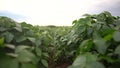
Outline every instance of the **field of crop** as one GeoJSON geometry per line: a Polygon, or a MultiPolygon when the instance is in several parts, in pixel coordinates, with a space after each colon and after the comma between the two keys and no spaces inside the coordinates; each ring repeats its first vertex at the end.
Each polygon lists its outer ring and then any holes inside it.
{"type": "Polygon", "coordinates": [[[106,11],[99,14],[93,15],[85,14],[84,17],[73,21],[72,26],[52,26],[54,25],[46,26],[34,26],[25,22],[18,23],[10,18],[1,16],[0,19],[0,68],[119,68],[120,66],[120,17],[118,16],[112,16],[108,11],[107,13],[106,11]]]}

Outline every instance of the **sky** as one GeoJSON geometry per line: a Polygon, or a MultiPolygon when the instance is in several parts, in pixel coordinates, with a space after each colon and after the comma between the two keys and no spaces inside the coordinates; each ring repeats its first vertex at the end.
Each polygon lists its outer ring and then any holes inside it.
{"type": "Polygon", "coordinates": [[[108,11],[112,13],[112,14],[116,16],[120,16],[120,0],[0,0],[0,16],[6,16],[11,18],[18,22],[22,22],[24,21],[33,25],[37,25],[44,26],[48,25],[65,26],[70,26],[72,25],[72,21],[78,19],[83,15],[87,13],[90,14],[96,14],[100,13],[104,11],[108,11]]]}

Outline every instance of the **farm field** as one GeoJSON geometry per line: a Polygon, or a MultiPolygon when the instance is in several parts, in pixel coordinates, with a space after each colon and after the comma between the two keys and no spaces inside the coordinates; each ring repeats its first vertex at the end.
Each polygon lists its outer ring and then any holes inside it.
{"type": "Polygon", "coordinates": [[[105,11],[99,14],[89,15],[91,14],[85,14],[82,19],[81,17],[79,20],[74,20],[72,24],[72,26],[56,26],[52,25],[44,26],[40,26],[38,25],[34,26],[25,22],[18,23],[10,18],[6,17],[0,16],[0,68],[119,68],[120,66],[120,17],[118,16],[112,16],[110,12],[105,11]]]}

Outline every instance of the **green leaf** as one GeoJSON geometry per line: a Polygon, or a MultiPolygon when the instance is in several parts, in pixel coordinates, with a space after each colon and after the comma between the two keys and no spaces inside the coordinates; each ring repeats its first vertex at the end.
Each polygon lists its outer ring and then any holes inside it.
{"type": "Polygon", "coordinates": [[[42,55],[48,58],[49,58],[49,54],[44,52],[43,51],[42,55]]]}
{"type": "Polygon", "coordinates": [[[24,45],[20,45],[16,47],[15,52],[16,53],[18,53],[31,47],[29,46],[24,45]]]}
{"type": "Polygon", "coordinates": [[[3,37],[1,38],[0,39],[0,47],[4,47],[4,37],[3,37]]]}
{"type": "Polygon", "coordinates": [[[113,39],[118,42],[120,42],[120,32],[119,31],[115,31],[113,35],[113,39]]]}
{"type": "Polygon", "coordinates": [[[80,51],[81,50],[84,52],[89,51],[92,47],[93,43],[92,40],[88,39],[89,40],[85,40],[81,43],[80,47],[80,51]]]}
{"type": "Polygon", "coordinates": [[[30,30],[26,32],[26,35],[32,37],[30,36],[34,36],[34,31],[32,30],[30,30]]]}
{"type": "Polygon", "coordinates": [[[83,33],[86,29],[86,27],[85,26],[81,26],[78,28],[78,32],[77,30],[78,34],[79,34],[83,33]]]}
{"type": "Polygon", "coordinates": [[[98,33],[100,32],[94,31],[93,36],[94,39],[101,39],[101,35],[98,33]]]}
{"type": "Polygon", "coordinates": [[[6,53],[6,55],[14,58],[18,57],[18,55],[14,53],[6,53]]]}
{"type": "Polygon", "coordinates": [[[111,13],[107,11],[104,11],[104,15],[105,14],[112,17],[111,13]]]}
{"type": "Polygon", "coordinates": [[[46,60],[42,59],[41,62],[44,66],[48,68],[48,62],[46,60]]]}
{"type": "Polygon", "coordinates": [[[21,36],[16,38],[16,42],[21,42],[26,40],[26,37],[25,36],[21,36]]]}
{"type": "Polygon", "coordinates": [[[31,62],[35,64],[37,63],[37,59],[35,55],[29,51],[27,50],[22,50],[21,52],[17,53],[18,55],[17,60],[18,58],[18,61],[22,63],[25,62],[31,62]]]}
{"type": "Polygon", "coordinates": [[[34,43],[35,43],[36,39],[31,37],[27,37],[27,39],[34,43]]]}
{"type": "Polygon", "coordinates": [[[86,68],[106,68],[103,66],[104,65],[99,62],[93,62],[88,64],[87,63],[86,68]]]}
{"type": "Polygon", "coordinates": [[[36,46],[40,46],[41,42],[41,40],[37,39],[36,38],[35,44],[36,46]]]}
{"type": "Polygon", "coordinates": [[[116,61],[115,59],[114,61],[114,58],[110,56],[106,55],[101,55],[99,58],[99,60],[105,60],[109,63],[112,63],[116,61]]]}
{"type": "Polygon", "coordinates": [[[32,55],[29,51],[25,50],[22,50],[22,51],[18,53],[18,58],[17,56],[18,61],[23,63],[24,62],[31,62],[31,55],[32,55]]]}
{"type": "Polygon", "coordinates": [[[98,21],[103,21],[101,22],[105,21],[106,17],[104,13],[100,13],[100,14],[96,16],[98,17],[96,17],[98,21]]]}
{"type": "Polygon", "coordinates": [[[22,32],[22,29],[19,27],[15,27],[13,28],[20,32],[22,32]]]}
{"type": "Polygon", "coordinates": [[[104,39],[105,40],[111,40],[112,38],[112,34],[109,34],[105,36],[104,39]]]}
{"type": "Polygon", "coordinates": [[[1,33],[2,32],[7,30],[7,28],[1,27],[0,28],[1,33]]]}
{"type": "Polygon", "coordinates": [[[15,45],[9,44],[5,44],[5,47],[12,49],[15,49],[15,45]]]}
{"type": "Polygon", "coordinates": [[[14,37],[14,35],[13,34],[9,32],[6,32],[4,33],[6,42],[10,43],[13,39],[14,37]]]}
{"type": "Polygon", "coordinates": [[[115,54],[118,54],[120,58],[120,45],[118,46],[117,46],[115,50],[115,54]]]}
{"type": "Polygon", "coordinates": [[[76,58],[72,65],[69,67],[67,68],[105,68],[101,63],[97,62],[97,56],[93,55],[90,53],[85,53],[87,54],[80,55],[76,58]]]}
{"type": "Polygon", "coordinates": [[[33,64],[29,63],[22,63],[22,64],[21,68],[37,68],[37,66],[33,64]]]}
{"type": "Polygon", "coordinates": [[[77,20],[74,20],[72,23],[73,25],[76,24],[77,20]]]}
{"type": "Polygon", "coordinates": [[[31,62],[35,64],[38,60],[37,59],[35,55],[30,51],[28,50],[32,48],[30,46],[20,45],[16,47],[15,52],[18,56],[17,58],[19,61],[20,62],[31,62]]]}
{"type": "Polygon", "coordinates": [[[105,40],[103,39],[96,39],[92,42],[94,42],[96,49],[100,54],[105,54],[106,50],[108,47],[108,45],[107,45],[105,40]]]}
{"type": "Polygon", "coordinates": [[[17,23],[15,23],[16,25],[17,26],[13,28],[20,32],[22,32],[21,24],[17,23]]]}
{"type": "Polygon", "coordinates": [[[85,67],[86,59],[87,61],[86,56],[82,55],[81,55],[77,57],[72,65],[75,66],[80,66],[81,68],[85,67]]]}
{"type": "Polygon", "coordinates": [[[67,68],[81,68],[83,67],[77,66],[70,66],[67,68]]]}
{"type": "Polygon", "coordinates": [[[38,57],[39,55],[41,58],[42,53],[41,49],[37,47],[36,46],[35,51],[38,57]]]}
{"type": "Polygon", "coordinates": [[[5,57],[4,58],[0,58],[0,68],[18,68],[18,64],[17,60],[11,58],[5,57]]]}
{"type": "Polygon", "coordinates": [[[87,61],[87,63],[96,62],[97,60],[97,56],[93,54],[89,53],[87,53],[85,54],[87,61]]]}

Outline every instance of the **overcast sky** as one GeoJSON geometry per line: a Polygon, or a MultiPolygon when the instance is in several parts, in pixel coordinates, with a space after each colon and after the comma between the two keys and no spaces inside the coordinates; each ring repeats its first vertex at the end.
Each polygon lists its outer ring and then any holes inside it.
{"type": "Polygon", "coordinates": [[[63,25],[72,25],[72,21],[76,19],[79,19],[82,15],[86,13],[93,14],[99,13],[105,11],[110,11],[113,15],[120,16],[120,0],[0,0],[0,16],[7,16],[12,18],[17,21],[24,21],[31,24],[36,25],[60,25],[58,26],[63,25]]]}

